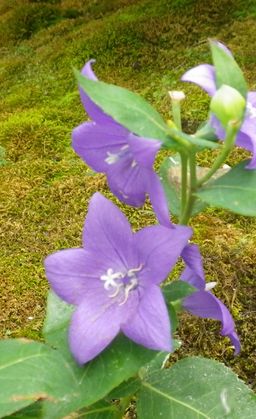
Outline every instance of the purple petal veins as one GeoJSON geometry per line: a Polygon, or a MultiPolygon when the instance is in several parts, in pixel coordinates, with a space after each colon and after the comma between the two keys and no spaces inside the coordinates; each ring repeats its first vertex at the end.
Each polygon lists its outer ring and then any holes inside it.
{"type": "Polygon", "coordinates": [[[239,339],[235,330],[235,325],[232,317],[226,306],[216,297],[209,291],[214,287],[215,283],[206,283],[205,280],[202,264],[202,259],[197,245],[189,244],[184,249],[182,253],[182,257],[185,262],[186,266],[181,275],[181,280],[188,282],[198,290],[183,300],[183,307],[188,311],[197,316],[205,318],[210,318],[221,321],[222,324],[221,335],[229,337],[235,349],[235,354],[239,353],[241,348],[239,339]]]}
{"type": "Polygon", "coordinates": [[[167,351],[171,350],[171,332],[167,309],[159,285],[167,276],[175,264],[192,234],[190,227],[176,226],[171,228],[159,225],[147,227],[135,233],[131,229],[130,225],[126,218],[116,206],[97,192],[91,199],[83,231],[83,248],[62,250],[47,257],[45,261],[46,274],[51,286],[57,295],[65,301],[76,306],[71,322],[69,333],[69,342],[71,351],[78,363],[83,364],[94,358],[109,345],[120,331],[137,343],[151,349],[167,351]]]}
{"type": "MultiPolygon", "coordinates": [[[[152,167],[157,153],[161,146],[161,142],[159,140],[140,137],[134,134],[118,123],[111,117],[105,114],[100,107],[95,104],[80,87],[80,96],[85,109],[93,122],[87,122],[80,125],[74,129],[72,145],[76,153],[95,171],[105,173],[111,190],[120,200],[130,205],[138,207],[144,204],[147,194],[149,195],[153,206],[160,223],[170,227],[168,206],[162,185],[158,177],[154,172],[152,167]],[[161,204],[157,204],[158,199],[161,204]]],[[[86,77],[93,80],[97,80],[91,66],[95,60],[89,60],[82,70],[82,74],[86,77]]]]}
{"type": "MultiPolygon", "coordinates": [[[[245,117],[237,136],[236,143],[237,146],[244,148],[252,153],[253,156],[246,169],[256,169],[256,92],[248,92],[247,97],[247,101],[245,117]]],[[[214,95],[217,89],[216,82],[216,72],[214,66],[206,64],[202,64],[189,70],[182,76],[181,80],[183,81],[195,83],[205,90],[210,96],[214,95]]],[[[225,138],[225,131],[215,116],[211,114],[210,122],[215,131],[217,136],[223,141],[225,138]]],[[[232,55],[225,45],[218,42],[218,45],[221,46],[226,53],[232,55]]]]}

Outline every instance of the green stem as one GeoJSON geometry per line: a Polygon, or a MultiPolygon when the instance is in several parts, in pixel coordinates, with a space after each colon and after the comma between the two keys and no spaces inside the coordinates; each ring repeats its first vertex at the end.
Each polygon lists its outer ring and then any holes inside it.
{"type": "Polygon", "coordinates": [[[180,101],[174,100],[172,100],[172,114],[174,122],[179,131],[183,130],[182,129],[181,122],[181,116],[180,101]]]}
{"type": "Polygon", "coordinates": [[[180,153],[181,161],[181,214],[183,213],[186,206],[187,198],[187,190],[188,184],[187,186],[188,170],[188,159],[187,154],[183,153],[180,153]]]}
{"type": "Polygon", "coordinates": [[[221,167],[232,150],[235,142],[237,133],[240,127],[241,126],[236,123],[232,121],[228,125],[226,133],[226,137],[224,141],[224,145],[221,152],[216,159],[213,165],[209,170],[202,178],[197,181],[197,187],[199,187],[209,180],[217,170],[221,167]]]}
{"type": "Polygon", "coordinates": [[[193,194],[195,193],[197,188],[196,167],[196,152],[194,148],[190,153],[189,156],[190,179],[190,180],[188,196],[185,207],[180,218],[180,224],[186,225],[188,222],[191,215],[194,203],[196,199],[195,195],[193,194]]]}
{"type": "MultiPolygon", "coordinates": [[[[187,149],[185,150],[190,150],[193,146],[194,145],[189,142],[189,136],[187,136],[182,132],[177,130],[176,125],[171,121],[167,121],[168,128],[167,132],[172,138],[172,139],[176,141],[178,145],[180,145],[182,150],[187,149]]],[[[168,143],[163,144],[168,148],[168,143]]],[[[171,148],[173,149],[173,145],[171,148]]]]}

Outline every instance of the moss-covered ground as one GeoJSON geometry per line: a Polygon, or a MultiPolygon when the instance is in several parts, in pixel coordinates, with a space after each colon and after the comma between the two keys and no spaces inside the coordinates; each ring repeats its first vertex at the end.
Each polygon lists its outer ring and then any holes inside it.
{"type": "MultiPolygon", "coordinates": [[[[92,1],[72,0],[31,1],[27,0],[0,0],[0,7],[0,143],[6,150],[6,164],[1,166],[0,233],[1,240],[0,251],[0,332],[2,338],[23,336],[39,339],[48,287],[42,264],[44,257],[55,250],[81,245],[81,230],[90,197],[97,190],[116,201],[109,192],[103,175],[95,174],[75,155],[70,146],[72,129],[86,118],[80,102],[71,66],[79,68],[90,58],[97,59],[95,69],[99,78],[128,88],[139,93],[153,104],[166,118],[170,117],[170,103],[166,92],[171,89],[183,89],[187,95],[183,110],[184,127],[190,132],[206,117],[209,98],[198,88],[187,84],[183,85],[179,80],[184,71],[197,64],[211,61],[206,38],[213,37],[223,41],[231,48],[244,71],[251,90],[256,90],[256,0],[96,0],[92,1]]],[[[234,359],[230,342],[219,336],[219,325],[212,321],[196,319],[188,315],[182,316],[179,336],[184,344],[173,358],[194,354],[215,358],[231,366],[252,388],[256,388],[256,333],[255,329],[256,301],[255,272],[256,248],[255,220],[219,210],[209,209],[191,221],[195,231],[194,239],[201,247],[207,279],[218,282],[216,293],[228,306],[234,315],[243,350],[240,356],[234,359]]],[[[156,222],[148,202],[140,211],[119,204],[128,216],[135,229],[156,222]]],[[[199,161],[205,166],[212,160],[211,153],[205,153],[199,161]]],[[[232,164],[241,158],[241,151],[236,151],[228,162],[232,164]]]]}

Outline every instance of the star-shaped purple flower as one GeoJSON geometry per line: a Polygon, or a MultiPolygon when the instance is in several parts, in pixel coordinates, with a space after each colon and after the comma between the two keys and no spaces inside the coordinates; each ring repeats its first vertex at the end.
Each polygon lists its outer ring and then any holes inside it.
{"type": "MultiPolygon", "coordinates": [[[[152,167],[157,153],[161,146],[161,142],[159,140],[140,137],[134,134],[118,123],[111,117],[105,114],[100,107],[95,104],[84,91],[80,88],[80,94],[83,105],[92,122],[87,122],[80,125],[74,129],[72,146],[76,153],[95,171],[105,173],[107,177],[109,187],[114,194],[122,201],[130,205],[138,207],[144,204],[147,195],[148,193],[155,212],[161,224],[169,225],[169,216],[168,207],[163,188],[159,179],[152,167]]],[[[82,74],[86,77],[93,80],[97,79],[91,67],[94,60],[89,60],[82,70],[82,74]]]]}
{"type": "Polygon", "coordinates": [[[99,193],[95,193],[90,202],[83,232],[83,248],[62,250],[47,257],[45,261],[46,275],[55,293],[66,302],[75,305],[76,309],[73,315],[69,332],[69,342],[71,350],[76,360],[81,364],[88,362],[106,348],[120,331],[128,337],[137,343],[154,350],[171,351],[171,333],[168,313],[159,284],[165,279],[176,262],[192,233],[190,228],[183,226],[177,226],[170,228],[158,225],[147,227],[135,233],[131,229],[129,222],[119,209],[99,193]]]}
{"type": "Polygon", "coordinates": [[[186,265],[180,279],[187,282],[198,290],[184,299],[182,304],[185,309],[193,314],[203,318],[209,318],[221,321],[222,324],[221,335],[229,337],[235,349],[235,354],[239,353],[241,349],[239,339],[235,330],[235,327],[233,319],[228,309],[218,298],[213,295],[210,291],[215,285],[215,283],[206,283],[202,263],[202,259],[197,245],[191,244],[185,247],[182,253],[182,257],[186,265]]]}
{"type": "MultiPolygon", "coordinates": [[[[236,143],[237,146],[244,148],[253,153],[253,157],[247,166],[248,169],[256,169],[256,92],[248,92],[247,99],[246,111],[244,120],[237,136],[236,143]]],[[[202,64],[187,71],[181,78],[182,81],[192,82],[198,85],[206,91],[210,96],[214,96],[217,90],[216,81],[216,72],[214,66],[207,64],[202,64]]],[[[225,137],[225,130],[215,116],[211,114],[210,122],[218,137],[223,140],[225,137]]],[[[223,48],[226,53],[231,55],[231,53],[224,44],[218,43],[219,46],[223,48]]]]}

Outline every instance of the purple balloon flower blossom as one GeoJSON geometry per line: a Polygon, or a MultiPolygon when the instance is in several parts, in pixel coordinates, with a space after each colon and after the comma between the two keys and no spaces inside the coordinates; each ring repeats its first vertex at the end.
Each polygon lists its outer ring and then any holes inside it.
{"type": "Polygon", "coordinates": [[[46,275],[55,293],[66,302],[77,306],[71,321],[69,333],[69,342],[71,350],[76,360],[81,364],[88,362],[106,348],[119,332],[123,332],[126,336],[135,342],[151,349],[167,351],[171,351],[171,331],[167,308],[159,285],[166,277],[175,264],[192,233],[190,228],[183,226],[177,226],[170,228],[158,225],[147,227],[135,233],[131,229],[129,222],[119,209],[99,193],[95,193],[90,202],[83,232],[83,248],[62,250],[47,257],[45,261],[46,275]]]}
{"type": "Polygon", "coordinates": [[[186,266],[181,276],[181,280],[186,281],[187,282],[198,290],[184,299],[182,304],[185,309],[193,314],[203,318],[209,318],[221,321],[222,324],[221,335],[229,337],[235,349],[235,354],[239,353],[241,349],[239,339],[235,330],[235,327],[233,319],[228,309],[218,298],[213,295],[210,291],[216,284],[215,282],[206,283],[202,264],[202,259],[197,245],[191,244],[186,246],[182,253],[182,258],[184,259],[186,266]]]}
{"type": "MultiPolygon", "coordinates": [[[[74,129],[72,146],[76,153],[95,171],[105,173],[111,190],[119,199],[127,204],[138,207],[144,204],[146,198],[146,194],[149,194],[152,205],[160,223],[167,226],[170,225],[168,207],[163,188],[159,179],[152,167],[157,153],[161,146],[160,140],[143,138],[134,134],[118,123],[111,117],[105,114],[100,107],[95,104],[84,91],[80,88],[80,94],[83,105],[92,122],[83,123],[74,129]]],[[[89,60],[82,70],[82,74],[86,77],[93,80],[97,79],[91,67],[94,60],[89,60]]]]}
{"type": "MultiPolygon", "coordinates": [[[[248,169],[256,169],[256,92],[248,92],[245,117],[237,136],[236,143],[237,146],[244,148],[253,153],[253,157],[247,166],[248,169]]],[[[198,85],[206,91],[210,96],[214,96],[217,90],[216,81],[216,72],[214,66],[206,64],[202,64],[187,71],[181,78],[182,81],[192,82],[198,85]]],[[[224,140],[225,136],[225,130],[215,116],[211,114],[210,123],[214,129],[218,138],[224,140]]],[[[218,42],[218,45],[228,54],[232,55],[225,45],[218,42]]]]}

